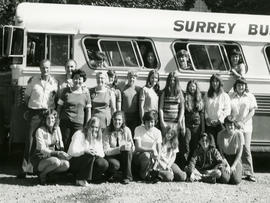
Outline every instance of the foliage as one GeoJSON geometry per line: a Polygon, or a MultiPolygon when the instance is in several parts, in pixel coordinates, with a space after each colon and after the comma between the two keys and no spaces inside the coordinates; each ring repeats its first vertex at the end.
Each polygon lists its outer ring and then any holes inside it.
{"type": "Polygon", "coordinates": [[[270,13],[270,1],[268,0],[204,0],[209,9],[213,11],[214,12],[236,13],[259,14],[264,14],[269,15],[270,13]]]}

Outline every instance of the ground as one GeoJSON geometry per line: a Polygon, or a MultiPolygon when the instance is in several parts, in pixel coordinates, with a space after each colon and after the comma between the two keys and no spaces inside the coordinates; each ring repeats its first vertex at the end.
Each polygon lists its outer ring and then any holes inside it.
{"type": "Polygon", "coordinates": [[[123,185],[119,183],[112,183],[92,184],[88,187],[84,188],[78,186],[74,186],[71,179],[63,178],[60,177],[58,184],[55,184],[44,186],[39,185],[36,176],[31,176],[26,179],[20,180],[15,178],[16,170],[17,170],[14,164],[6,164],[0,163],[0,202],[269,202],[270,194],[270,170],[268,162],[269,157],[261,160],[256,159],[255,167],[257,182],[254,183],[243,180],[240,184],[236,186],[221,184],[193,183],[188,182],[182,183],[165,183],[149,184],[142,182],[133,182],[128,185],[123,185]]]}

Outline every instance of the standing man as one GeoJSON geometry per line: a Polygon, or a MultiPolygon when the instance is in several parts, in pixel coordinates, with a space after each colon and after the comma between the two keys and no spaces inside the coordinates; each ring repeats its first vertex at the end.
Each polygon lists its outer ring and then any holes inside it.
{"type": "Polygon", "coordinates": [[[77,69],[77,64],[75,60],[73,59],[68,59],[65,65],[65,69],[66,77],[64,81],[60,86],[60,88],[61,90],[67,87],[71,87],[72,85],[72,81],[71,76],[73,71],[77,69]]]}
{"type": "Polygon", "coordinates": [[[40,62],[40,69],[41,75],[32,77],[29,81],[25,91],[25,102],[29,110],[28,119],[29,123],[27,136],[25,139],[25,146],[23,159],[22,168],[19,173],[17,177],[20,178],[25,178],[27,173],[31,173],[33,170],[32,165],[30,162],[30,155],[33,139],[34,134],[40,123],[44,112],[49,109],[55,109],[55,105],[57,100],[58,83],[50,74],[51,61],[47,59],[45,59],[40,62]]]}

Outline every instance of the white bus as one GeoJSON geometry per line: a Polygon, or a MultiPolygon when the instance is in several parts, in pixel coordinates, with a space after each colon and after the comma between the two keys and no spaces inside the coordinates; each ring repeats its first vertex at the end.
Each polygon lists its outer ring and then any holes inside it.
{"type": "Polygon", "coordinates": [[[47,57],[52,63],[51,73],[60,81],[64,79],[64,64],[67,59],[72,58],[76,60],[78,67],[86,71],[88,78],[86,82],[88,87],[96,86],[95,73],[102,70],[95,68],[91,62],[94,52],[101,51],[105,53],[109,69],[115,70],[120,80],[125,81],[128,70],[137,70],[139,75],[138,82],[140,86],[144,85],[149,71],[154,69],[146,67],[144,56],[144,48],[154,53],[157,62],[155,69],[159,71],[162,89],[164,86],[166,77],[170,71],[178,71],[182,89],[185,90],[187,82],[191,79],[198,80],[202,91],[207,92],[210,76],[214,73],[219,73],[224,81],[224,86],[226,91],[230,90],[235,79],[231,73],[231,67],[228,54],[233,49],[240,50],[246,69],[246,77],[250,90],[256,97],[258,105],[254,119],[254,128],[252,144],[252,150],[260,152],[270,150],[270,59],[270,16],[231,14],[208,13],[143,9],[106,7],[74,5],[46,4],[36,3],[20,3],[17,8],[16,13],[15,26],[4,26],[3,31],[3,38],[2,55],[11,58],[12,82],[16,91],[14,108],[11,125],[12,142],[22,142],[23,140],[25,122],[22,117],[23,111],[21,105],[23,89],[26,85],[29,77],[39,73],[39,61],[47,57]],[[191,70],[181,70],[175,54],[182,49],[189,51],[192,66],[191,70]]]}

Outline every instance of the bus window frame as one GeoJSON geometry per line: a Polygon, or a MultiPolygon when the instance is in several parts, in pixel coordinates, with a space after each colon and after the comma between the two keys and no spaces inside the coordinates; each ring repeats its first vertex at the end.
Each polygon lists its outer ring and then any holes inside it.
{"type": "Polygon", "coordinates": [[[52,65],[52,66],[56,67],[61,66],[65,66],[66,61],[71,58],[71,44],[73,44],[69,41],[71,41],[70,36],[72,35],[68,34],[59,34],[49,33],[51,34],[46,34],[45,39],[46,46],[45,50],[46,50],[46,48],[48,52],[46,54],[46,51],[45,52],[45,56],[47,56],[47,58],[51,61],[52,65]],[[68,51],[67,54],[68,56],[63,65],[53,65],[52,58],[51,59],[52,50],[51,52],[52,48],[51,48],[52,46],[52,36],[66,36],[67,38],[68,51]]]}
{"type": "Polygon", "coordinates": [[[264,57],[265,58],[269,73],[270,73],[270,59],[269,61],[270,58],[270,54],[268,59],[268,57],[266,52],[266,48],[268,48],[269,47],[270,49],[270,43],[268,43],[263,47],[263,51],[264,57]]]}
{"type": "Polygon", "coordinates": [[[2,39],[2,56],[9,57],[23,57],[25,56],[24,51],[24,47],[26,31],[25,31],[24,27],[19,26],[5,25],[7,26],[3,26],[2,39]],[[22,42],[22,54],[16,54],[18,55],[12,54],[11,55],[13,42],[13,37],[14,29],[21,29],[23,31],[22,42]],[[5,46],[4,48],[5,31],[5,28],[10,28],[11,30],[11,32],[8,32],[8,37],[7,48],[8,50],[6,55],[6,51],[4,50],[5,46]]]}
{"type": "MultiPolygon", "coordinates": [[[[137,58],[142,61],[138,63],[138,66],[108,66],[108,68],[118,70],[131,70],[131,68],[136,71],[143,70],[153,70],[153,69],[145,67],[141,52],[140,51],[139,46],[137,41],[145,41],[150,42],[157,61],[157,68],[154,70],[159,70],[160,68],[160,62],[156,49],[154,42],[150,39],[146,38],[141,38],[119,37],[99,36],[97,36],[87,35],[83,37],[81,41],[81,44],[85,58],[89,68],[94,70],[98,70],[97,68],[93,67],[90,63],[90,59],[87,53],[87,49],[84,42],[85,42],[86,39],[93,39],[97,40],[97,45],[99,49],[100,52],[101,50],[99,44],[98,46],[98,41],[101,40],[110,41],[129,41],[133,46],[135,57],[137,57],[137,58]],[[134,43],[136,44],[136,48],[134,47],[134,43]],[[138,53],[136,50],[137,47],[138,53]],[[139,56],[136,55],[139,53],[139,56]]],[[[100,68],[103,69],[107,69],[105,68],[100,68]]]]}
{"type": "Polygon", "coordinates": [[[187,44],[187,51],[188,51],[190,55],[190,59],[192,63],[194,71],[202,71],[219,72],[229,72],[228,67],[226,67],[226,64],[221,50],[220,45],[219,43],[214,43],[206,42],[208,43],[202,42],[191,42],[187,44]],[[205,46],[203,47],[208,46],[217,46],[219,50],[219,53],[223,62],[223,64],[226,70],[214,69],[213,64],[211,60],[211,58],[209,54],[208,49],[205,50],[207,50],[207,54],[209,62],[211,66],[211,69],[207,69],[203,70],[201,69],[197,69],[194,64],[189,47],[190,45],[194,45],[205,46]]]}
{"type": "MultiPolygon", "coordinates": [[[[245,64],[246,68],[246,74],[248,71],[248,67],[245,58],[242,48],[240,44],[236,42],[232,42],[216,41],[215,43],[206,41],[199,41],[193,40],[195,41],[183,40],[175,40],[171,45],[171,49],[174,56],[175,62],[177,66],[177,69],[181,72],[188,72],[186,73],[194,72],[198,72],[202,73],[204,72],[209,73],[209,72],[213,73],[218,72],[222,72],[224,73],[231,72],[231,65],[230,61],[229,54],[225,46],[227,45],[236,46],[237,46],[241,53],[243,62],[245,64]],[[214,44],[219,46],[219,49],[221,53],[221,56],[223,60],[225,67],[228,70],[212,70],[214,69],[203,70],[197,69],[194,65],[191,55],[190,56],[190,61],[192,65],[192,70],[187,70],[181,69],[176,55],[175,44],[176,44],[179,43],[186,44],[186,48],[190,55],[190,53],[188,49],[188,44],[194,43],[197,44],[203,43],[201,44],[206,45],[210,45],[214,44]],[[222,48],[224,50],[224,54],[222,50],[222,48]]],[[[270,60],[269,62],[269,72],[270,70],[270,60]]]]}
{"type": "MultiPolygon", "coordinates": [[[[66,36],[68,37],[68,59],[63,63],[65,64],[59,65],[53,65],[52,63],[51,67],[60,67],[65,66],[66,61],[69,59],[73,58],[74,42],[73,43],[74,37],[74,35],[70,34],[65,34],[51,33],[47,33],[31,32],[27,32],[26,43],[26,48],[27,50],[28,36],[30,34],[44,34],[44,59],[49,59],[51,62],[51,38],[52,34],[54,37],[55,35],[66,36]]],[[[39,67],[39,65],[30,66],[26,65],[26,68],[27,67],[31,67],[31,68],[35,67],[39,67]]],[[[27,64],[27,54],[26,56],[26,64],[27,64]]]]}
{"type": "Polygon", "coordinates": [[[229,65],[229,69],[230,73],[232,69],[231,66],[230,57],[228,52],[227,51],[226,47],[225,47],[226,45],[237,46],[237,47],[241,53],[241,56],[246,69],[245,71],[245,75],[247,73],[249,69],[248,68],[247,62],[246,61],[245,56],[243,52],[242,47],[239,43],[235,42],[222,42],[221,44],[223,45],[226,52],[227,60],[229,65]]]}
{"type": "MultiPolygon", "coordinates": [[[[98,42],[99,51],[100,49],[103,53],[104,52],[106,51],[102,50],[101,43],[102,41],[115,42],[116,42],[118,50],[119,50],[119,53],[124,66],[109,66],[112,67],[122,67],[126,68],[131,67],[140,67],[140,64],[143,64],[139,62],[138,59],[136,52],[134,47],[133,40],[121,39],[98,39],[97,44],[98,42]],[[120,48],[119,42],[128,42],[130,43],[136,60],[137,66],[128,66],[124,63],[126,63],[122,53],[121,46],[120,48]]],[[[109,61],[110,61],[112,64],[111,59],[111,57],[109,61]]]]}

